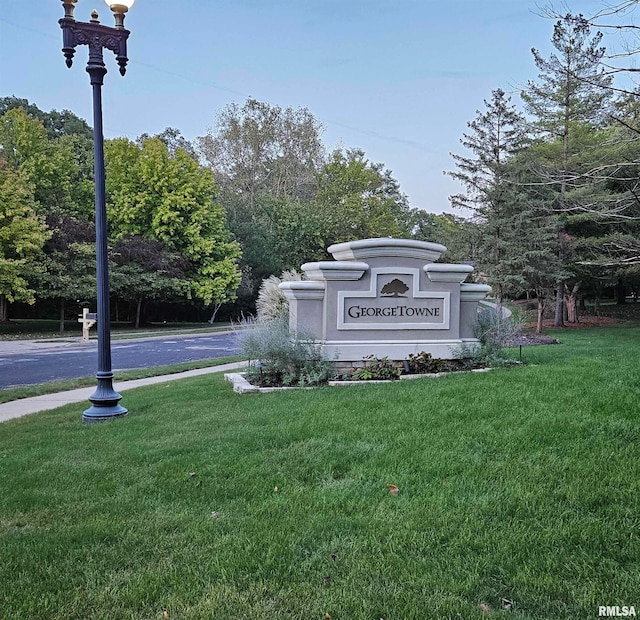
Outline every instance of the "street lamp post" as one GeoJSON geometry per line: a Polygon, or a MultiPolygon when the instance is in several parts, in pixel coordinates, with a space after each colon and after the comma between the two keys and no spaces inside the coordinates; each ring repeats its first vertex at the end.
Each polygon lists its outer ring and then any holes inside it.
{"type": "Polygon", "coordinates": [[[75,21],[73,13],[77,0],[61,0],[66,14],[59,21],[63,34],[63,52],[68,67],[72,66],[75,49],[78,45],[87,45],[89,49],[89,58],[86,69],[89,74],[93,92],[94,170],[95,184],[97,305],[98,341],[98,354],[97,389],[88,399],[93,405],[83,413],[83,422],[92,422],[110,419],[126,414],[128,410],[119,404],[121,397],[113,388],[113,374],[111,366],[110,316],[105,187],[104,143],[102,120],[102,100],[101,91],[104,76],[107,72],[103,59],[103,48],[110,50],[116,55],[121,75],[125,75],[127,60],[127,40],[130,32],[124,28],[124,15],[136,0],[121,0],[117,3],[105,0],[115,15],[115,28],[99,24],[97,11],[93,11],[89,23],[75,21]]]}

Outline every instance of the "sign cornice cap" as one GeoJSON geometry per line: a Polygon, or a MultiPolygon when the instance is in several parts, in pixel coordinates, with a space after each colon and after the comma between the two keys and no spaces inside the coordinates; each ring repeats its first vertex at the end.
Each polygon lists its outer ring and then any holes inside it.
{"type": "Polygon", "coordinates": [[[380,257],[389,258],[398,257],[415,258],[426,261],[435,261],[447,250],[445,246],[435,243],[410,239],[384,238],[370,238],[329,245],[328,252],[332,254],[336,260],[342,260],[346,261],[380,257]]]}

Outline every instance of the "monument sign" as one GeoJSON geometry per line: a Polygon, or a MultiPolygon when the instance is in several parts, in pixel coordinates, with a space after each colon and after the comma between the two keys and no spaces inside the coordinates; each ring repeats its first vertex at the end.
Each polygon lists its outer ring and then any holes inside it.
{"type": "Polygon", "coordinates": [[[464,264],[448,264],[435,262],[447,249],[441,245],[422,241],[386,238],[375,238],[336,244],[327,248],[335,260],[302,264],[307,280],[284,282],[280,286],[289,301],[290,330],[311,335],[322,344],[324,356],[339,362],[360,362],[365,356],[388,357],[393,360],[404,360],[410,355],[428,351],[433,357],[450,359],[455,356],[455,349],[464,344],[472,346],[478,342],[473,333],[478,304],[490,290],[488,285],[463,283],[474,268],[464,264]]]}

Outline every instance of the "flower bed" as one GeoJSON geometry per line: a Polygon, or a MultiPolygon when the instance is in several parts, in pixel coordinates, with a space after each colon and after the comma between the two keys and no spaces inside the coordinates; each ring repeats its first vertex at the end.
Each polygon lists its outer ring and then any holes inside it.
{"type": "Polygon", "coordinates": [[[437,378],[449,375],[454,372],[486,372],[491,369],[487,367],[474,368],[462,365],[447,370],[436,372],[399,374],[393,378],[382,379],[378,378],[356,378],[363,376],[357,373],[337,375],[340,378],[330,379],[322,383],[318,383],[312,386],[308,385],[286,386],[282,385],[278,386],[271,385],[263,386],[252,382],[246,373],[224,373],[224,379],[232,383],[234,392],[242,394],[249,393],[269,393],[275,391],[297,389],[311,389],[318,386],[327,385],[332,387],[369,384],[391,383],[396,380],[408,380],[426,378],[437,378]]]}

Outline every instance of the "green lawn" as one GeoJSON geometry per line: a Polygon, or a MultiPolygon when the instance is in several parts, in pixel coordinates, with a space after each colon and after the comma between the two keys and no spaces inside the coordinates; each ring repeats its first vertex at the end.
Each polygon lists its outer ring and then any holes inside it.
{"type": "Polygon", "coordinates": [[[0,619],[161,619],[238,619],[278,619],[389,620],[501,617],[544,620],[597,618],[599,605],[634,605],[640,614],[640,367],[637,356],[640,326],[555,333],[562,345],[524,349],[527,366],[390,384],[238,396],[217,374],[127,392],[128,416],[108,423],[81,425],[82,403],[0,425],[0,619]],[[513,601],[512,611],[501,610],[502,598],[513,601]],[[390,494],[387,484],[398,485],[398,495],[390,494]]]}

